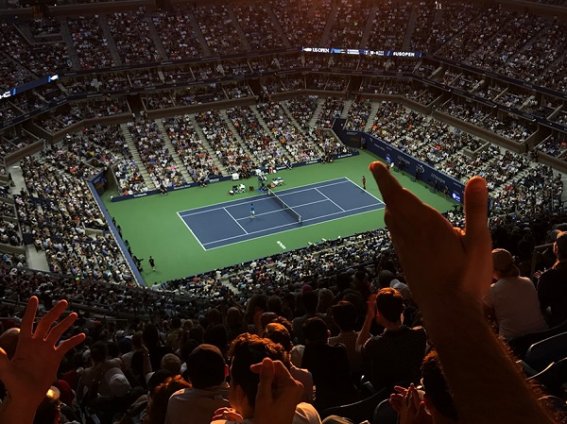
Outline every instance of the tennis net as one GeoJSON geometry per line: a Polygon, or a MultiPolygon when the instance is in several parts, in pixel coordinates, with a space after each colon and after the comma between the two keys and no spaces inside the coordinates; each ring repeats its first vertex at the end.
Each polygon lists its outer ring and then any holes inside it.
{"type": "Polygon", "coordinates": [[[279,196],[270,189],[268,189],[268,196],[271,197],[279,203],[281,207],[294,217],[297,221],[298,223],[302,223],[302,216],[291,207],[279,196]]]}

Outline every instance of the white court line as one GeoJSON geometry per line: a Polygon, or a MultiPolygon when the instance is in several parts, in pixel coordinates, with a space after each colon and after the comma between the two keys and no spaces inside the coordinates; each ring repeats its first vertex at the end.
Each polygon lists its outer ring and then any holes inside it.
{"type": "MultiPolygon", "coordinates": [[[[316,220],[330,216],[334,216],[340,214],[349,213],[349,212],[367,208],[376,208],[376,205],[368,205],[338,212],[334,212],[329,214],[319,215],[313,218],[302,220],[303,223],[316,220]]],[[[291,226],[292,225],[299,226],[301,225],[297,222],[290,223],[266,228],[261,230],[253,231],[248,233],[249,235],[253,234],[257,234],[263,232],[274,229],[282,228],[291,226]]],[[[242,234],[237,236],[232,236],[227,238],[221,239],[206,243],[204,244],[207,245],[222,242],[235,239],[243,236],[242,234]]],[[[271,232],[269,235],[275,234],[275,232],[271,232]]],[[[344,218],[348,217],[350,215],[345,215],[344,218]]],[[[328,222],[331,220],[326,220],[323,222],[328,222]]],[[[248,239],[242,241],[248,241],[248,239]]]]}
{"type": "MultiPolygon", "coordinates": [[[[220,210],[224,207],[219,205],[232,204],[229,206],[237,206],[270,199],[266,194],[261,194],[261,195],[250,197],[241,201],[233,200],[218,203],[214,205],[199,207],[194,213],[190,210],[180,212],[181,216],[188,216],[211,212],[211,211],[220,210]],[[207,210],[200,210],[205,209],[207,210]]],[[[311,188],[331,186],[346,183],[346,177],[342,177],[339,179],[335,179],[323,181],[319,183],[312,183],[288,189],[281,192],[277,192],[278,196],[284,196],[295,193],[306,191],[310,189],[296,190],[304,187],[315,186],[311,188]],[[333,183],[325,184],[320,184],[331,181],[335,181],[333,183]]]]}
{"type": "Polygon", "coordinates": [[[180,214],[181,213],[177,212],[178,217],[179,217],[190,232],[197,241],[201,247],[204,251],[208,251],[207,250],[201,242],[200,240],[194,233],[190,227],[180,214]]]}
{"type": "Polygon", "coordinates": [[[381,205],[385,205],[385,204],[382,199],[379,198],[374,195],[370,192],[351,180],[349,177],[344,177],[354,185],[358,187],[363,191],[378,201],[381,205]]]}
{"type": "Polygon", "coordinates": [[[348,181],[344,180],[346,181],[341,181],[333,183],[327,184],[322,184],[315,186],[317,187],[312,187],[299,190],[289,189],[290,192],[278,192],[277,195],[281,197],[284,197],[292,195],[298,193],[314,190],[318,190],[318,188],[325,187],[327,187],[337,185],[348,183],[348,181]],[[293,190],[295,191],[290,191],[293,190]]]}
{"type": "MultiPolygon", "coordinates": [[[[323,199],[321,200],[307,203],[299,205],[294,205],[292,208],[290,205],[290,209],[293,209],[310,205],[328,201],[330,199],[323,199]]],[[[279,209],[262,213],[258,214],[255,215],[257,216],[262,216],[281,212],[286,211],[286,209],[280,208],[279,209]]],[[[235,220],[242,220],[247,218],[249,217],[245,217],[241,218],[235,218],[235,220]]]]}
{"type": "Polygon", "coordinates": [[[330,201],[333,204],[337,207],[342,211],[345,212],[345,210],[339,205],[335,202],[329,197],[323,193],[317,188],[315,190],[320,194],[330,201]]]}
{"type": "Polygon", "coordinates": [[[245,234],[249,234],[248,233],[244,227],[242,227],[242,226],[234,216],[224,207],[223,208],[224,210],[237,225],[243,230],[245,234]]]}

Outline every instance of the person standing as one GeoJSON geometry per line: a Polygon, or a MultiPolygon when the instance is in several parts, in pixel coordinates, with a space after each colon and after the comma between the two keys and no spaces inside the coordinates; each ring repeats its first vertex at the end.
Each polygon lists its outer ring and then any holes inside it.
{"type": "Polygon", "coordinates": [[[363,174],[362,179],[362,185],[364,190],[366,190],[366,178],[363,174]]]}
{"type": "Polygon", "coordinates": [[[252,202],[250,205],[250,218],[255,218],[255,210],[254,205],[252,202]]]}
{"type": "Polygon", "coordinates": [[[152,271],[155,271],[155,261],[153,257],[151,255],[148,260],[149,263],[152,269],[152,271]]]}

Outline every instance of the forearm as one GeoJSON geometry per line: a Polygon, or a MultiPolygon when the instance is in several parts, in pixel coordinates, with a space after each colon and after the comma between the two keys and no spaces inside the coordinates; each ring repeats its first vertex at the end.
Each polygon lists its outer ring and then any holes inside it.
{"type": "Polygon", "coordinates": [[[362,328],[358,334],[356,342],[356,349],[357,351],[361,351],[365,343],[368,339],[370,336],[370,331],[372,324],[372,320],[373,318],[368,316],[368,313],[362,328]]]}
{"type": "Polygon", "coordinates": [[[34,420],[36,411],[38,405],[34,406],[29,404],[27,399],[15,401],[8,396],[6,398],[0,407],[0,424],[18,423],[19,424],[32,424],[34,420]]]}
{"type": "Polygon", "coordinates": [[[420,305],[430,337],[438,352],[460,416],[460,423],[500,423],[504,422],[525,423],[549,423],[553,422],[539,402],[502,343],[491,330],[483,315],[482,304],[463,293],[453,293],[445,295],[432,297],[420,305]]]}

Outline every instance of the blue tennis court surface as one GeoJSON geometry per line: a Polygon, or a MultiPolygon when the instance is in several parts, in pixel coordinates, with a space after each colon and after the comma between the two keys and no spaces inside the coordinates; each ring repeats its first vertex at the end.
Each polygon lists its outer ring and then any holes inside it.
{"type": "Polygon", "coordinates": [[[364,190],[347,178],[341,178],[289,189],[278,189],[275,193],[291,210],[287,209],[279,200],[267,194],[249,198],[231,201],[177,213],[204,249],[207,250],[239,242],[328,221],[383,208],[384,204],[381,200],[364,190]],[[251,204],[253,204],[255,216],[251,216],[251,204]],[[302,222],[297,219],[300,214],[302,222]]]}

